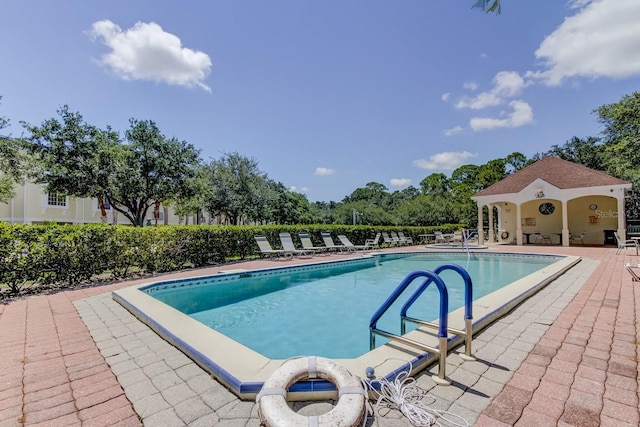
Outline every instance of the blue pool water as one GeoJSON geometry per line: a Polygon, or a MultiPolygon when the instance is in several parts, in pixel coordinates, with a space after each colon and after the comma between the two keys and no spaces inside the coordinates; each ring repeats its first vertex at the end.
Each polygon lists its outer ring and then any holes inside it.
{"type": "MultiPolygon", "coordinates": [[[[387,298],[392,291],[410,272],[417,270],[431,270],[445,263],[455,263],[466,269],[473,280],[473,299],[479,298],[557,261],[559,257],[547,256],[489,254],[425,253],[406,255],[381,255],[366,259],[283,269],[274,269],[151,285],[142,290],[158,299],[269,358],[280,359],[310,354],[332,358],[353,358],[369,351],[369,322],[373,314],[387,298]]],[[[430,286],[408,313],[412,317],[430,320],[438,317],[439,295],[435,286],[430,286]]],[[[377,327],[398,334],[400,329],[399,312],[402,305],[421,281],[417,279],[379,321],[377,327]]],[[[450,311],[462,307],[464,300],[463,279],[454,271],[446,271],[440,274],[448,288],[450,311]]],[[[378,336],[376,342],[381,345],[385,340],[378,336]]]]}

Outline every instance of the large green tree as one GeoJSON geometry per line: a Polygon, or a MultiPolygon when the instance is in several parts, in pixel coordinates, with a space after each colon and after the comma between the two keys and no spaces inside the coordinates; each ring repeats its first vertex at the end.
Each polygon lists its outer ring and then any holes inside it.
{"type": "Polygon", "coordinates": [[[26,158],[22,149],[24,145],[20,139],[13,138],[9,135],[2,134],[2,130],[6,128],[10,125],[9,119],[0,115],[0,203],[6,203],[14,196],[15,188],[14,184],[17,182],[23,182],[27,166],[26,158]]]}
{"type": "Polygon", "coordinates": [[[599,121],[604,127],[602,132],[604,149],[603,156],[607,172],[617,177],[630,181],[634,184],[634,192],[627,201],[627,209],[626,213],[628,218],[640,218],[640,192],[636,189],[640,188],[640,92],[635,92],[630,95],[626,95],[618,102],[601,106],[595,110],[599,117],[599,121]]]}
{"type": "Polygon", "coordinates": [[[206,165],[208,189],[204,203],[207,210],[214,215],[223,215],[234,225],[240,224],[244,221],[251,220],[262,220],[266,215],[262,213],[271,198],[275,197],[275,193],[270,190],[265,182],[267,177],[259,168],[257,160],[243,156],[236,152],[225,154],[219,159],[215,159],[206,165]],[[267,198],[260,192],[269,191],[267,198]]]}
{"type": "Polygon", "coordinates": [[[61,121],[55,118],[47,119],[39,126],[22,123],[29,134],[30,148],[38,163],[34,179],[46,185],[48,191],[79,197],[96,197],[99,201],[106,200],[115,211],[122,213],[133,225],[143,226],[149,209],[157,203],[193,196],[195,189],[193,181],[199,161],[199,153],[191,144],[164,136],[153,121],[130,120],[130,127],[125,134],[125,141],[121,141],[117,133],[109,128],[103,130],[86,123],[80,113],[70,111],[67,105],[58,110],[61,121]]]}
{"type": "Polygon", "coordinates": [[[547,153],[575,163],[583,165],[592,169],[604,171],[606,167],[604,163],[604,147],[598,137],[588,137],[583,139],[575,136],[563,145],[553,145],[547,153]]]}

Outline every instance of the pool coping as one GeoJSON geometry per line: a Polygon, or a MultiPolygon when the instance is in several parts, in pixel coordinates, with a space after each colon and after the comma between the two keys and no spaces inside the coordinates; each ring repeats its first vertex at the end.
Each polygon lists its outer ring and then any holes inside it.
{"type": "MultiPolygon", "coordinates": [[[[141,290],[158,282],[150,282],[112,292],[112,298],[170,343],[181,350],[242,400],[253,400],[266,380],[286,360],[280,359],[270,359],[256,352],[157,300],[141,290]]],[[[580,261],[580,257],[574,256],[547,254],[558,257],[558,261],[473,302],[473,335],[513,309],[580,261]]],[[[438,361],[434,355],[422,352],[398,342],[390,342],[354,359],[335,359],[354,374],[366,379],[365,369],[374,366],[378,378],[392,379],[400,372],[412,367],[412,373],[418,372],[438,361]]],[[[289,400],[329,399],[335,397],[335,386],[328,381],[304,381],[290,387],[289,400]]],[[[437,337],[420,328],[407,334],[406,337],[437,348],[437,337]]],[[[448,326],[464,330],[463,307],[450,313],[448,326]]],[[[463,343],[463,337],[450,336],[446,348],[450,351],[463,343]]],[[[250,271],[282,270],[282,266],[250,271]]],[[[514,256],[509,253],[495,252],[491,255],[514,256]]],[[[323,261],[309,265],[328,264],[336,261],[323,261]]],[[[349,260],[377,256],[373,253],[349,260]]],[[[540,254],[519,254],[515,256],[530,255],[540,256],[540,254]]],[[[238,274],[228,272],[222,274],[238,274]]]]}

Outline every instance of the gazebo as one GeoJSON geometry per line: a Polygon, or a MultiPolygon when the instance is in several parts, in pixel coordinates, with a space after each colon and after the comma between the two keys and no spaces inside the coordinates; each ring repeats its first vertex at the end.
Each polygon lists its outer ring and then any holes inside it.
{"type": "Polygon", "coordinates": [[[581,165],[561,159],[555,156],[546,156],[489,187],[480,191],[471,197],[478,205],[478,232],[481,245],[487,238],[491,242],[515,243],[521,245],[537,242],[531,240],[532,236],[538,238],[543,237],[545,242],[566,246],[570,245],[570,236],[583,236],[582,243],[593,244],[616,244],[614,233],[624,238],[626,234],[625,213],[625,195],[632,187],[631,183],[581,165]],[[483,207],[488,206],[488,237],[483,225],[483,207]],[[494,226],[494,208],[497,216],[497,230],[494,226]]]}

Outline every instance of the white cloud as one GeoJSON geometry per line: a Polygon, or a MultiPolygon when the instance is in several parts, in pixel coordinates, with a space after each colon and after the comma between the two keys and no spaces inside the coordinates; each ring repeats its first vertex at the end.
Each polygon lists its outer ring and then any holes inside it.
{"type": "Polygon", "coordinates": [[[513,128],[525,125],[533,122],[533,112],[528,103],[520,100],[514,100],[509,103],[509,105],[513,110],[508,114],[505,112],[501,112],[500,116],[507,116],[503,118],[472,118],[469,123],[471,128],[475,131],[487,130],[499,128],[513,128]]]}
{"type": "Polygon", "coordinates": [[[451,136],[459,133],[463,131],[463,127],[459,126],[455,126],[455,127],[449,129],[445,129],[443,133],[444,133],[445,136],[451,136]]]}
{"type": "Polygon", "coordinates": [[[401,187],[408,186],[412,184],[412,180],[411,179],[403,178],[394,178],[390,180],[390,185],[394,187],[401,187]]]}
{"type": "Polygon", "coordinates": [[[506,99],[511,98],[520,94],[522,89],[528,85],[523,78],[515,71],[500,71],[493,77],[493,88],[489,91],[480,93],[474,97],[470,98],[464,98],[456,104],[456,108],[460,109],[464,108],[477,109],[482,109],[487,107],[499,105],[505,102],[506,99]]]}
{"type": "Polygon", "coordinates": [[[303,186],[303,187],[298,188],[295,186],[290,186],[289,189],[289,191],[299,193],[305,194],[306,193],[309,191],[308,187],[303,186]]]}
{"type": "Polygon", "coordinates": [[[315,170],[315,175],[324,176],[331,175],[335,172],[333,169],[322,167],[317,167],[315,170]]]}
{"type": "Polygon", "coordinates": [[[447,152],[439,153],[429,157],[429,159],[421,159],[413,161],[413,165],[419,168],[430,170],[453,170],[463,164],[466,159],[478,156],[478,153],[472,153],[465,151],[460,152],[447,152]]]}
{"type": "Polygon", "coordinates": [[[441,97],[441,99],[445,102],[447,102],[448,101],[450,97],[450,93],[444,93],[441,97]]]}
{"type": "Polygon", "coordinates": [[[465,82],[463,85],[464,88],[468,90],[474,91],[478,89],[478,85],[476,83],[472,82],[465,82]]]}
{"type": "Polygon", "coordinates": [[[527,76],[538,78],[548,85],[552,86],[561,84],[564,79],[575,77],[597,77],[624,78],[640,74],[640,0],[573,0],[570,5],[581,9],[576,14],[565,19],[563,23],[541,43],[535,53],[536,57],[544,63],[546,70],[527,73],[527,76]]]}
{"type": "Polygon", "coordinates": [[[202,82],[210,72],[212,64],[208,54],[183,47],[180,39],[173,34],[164,31],[161,26],[153,22],[149,23],[138,22],[131,28],[125,31],[109,20],[102,20],[94,23],[90,35],[94,38],[101,38],[103,43],[112,50],[101,57],[100,63],[111,70],[114,74],[125,80],[147,80],[188,87],[197,86],[209,92],[212,90],[202,82]]]}

